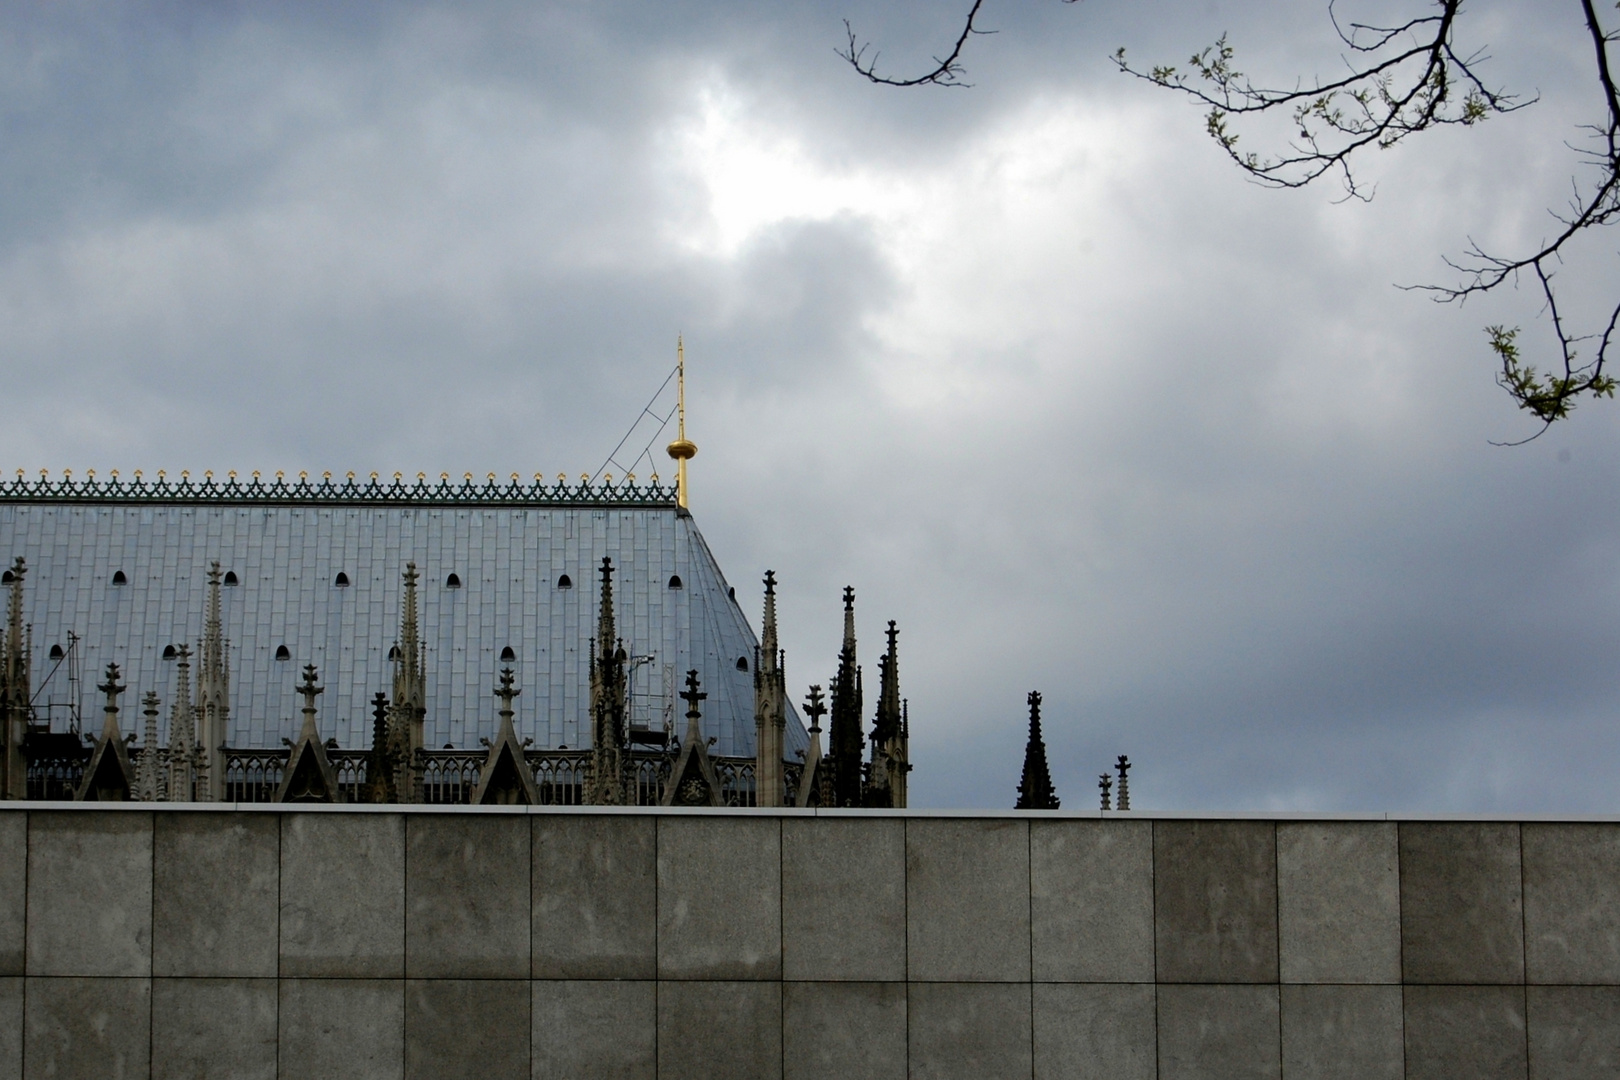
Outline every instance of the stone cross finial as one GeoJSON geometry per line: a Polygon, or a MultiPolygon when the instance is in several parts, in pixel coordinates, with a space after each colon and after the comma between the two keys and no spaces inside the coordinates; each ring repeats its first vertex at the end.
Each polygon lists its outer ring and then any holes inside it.
{"type": "Polygon", "coordinates": [[[846,586],[843,595],[844,605],[846,612],[852,612],[854,607],[855,591],[852,586],[846,586]]]}
{"type": "Polygon", "coordinates": [[[774,595],[776,580],[773,570],[766,570],[764,577],[765,590],[767,595],[774,595]]]}
{"type": "Polygon", "coordinates": [[[324,688],[316,685],[318,675],[316,667],[312,664],[306,664],[303,673],[303,681],[297,691],[304,699],[302,711],[307,723],[313,724],[313,719],[316,714],[315,698],[324,692],[324,688]]]}
{"type": "Polygon", "coordinates": [[[509,667],[503,669],[500,675],[500,685],[495,689],[494,694],[501,702],[499,714],[503,722],[509,722],[514,712],[512,705],[512,700],[521,694],[521,689],[513,687],[514,671],[509,667]]]}
{"type": "Polygon", "coordinates": [[[820,718],[828,712],[821,685],[811,685],[804,705],[805,711],[811,721],[809,731],[818,733],[822,730],[820,726],[820,718]]]}
{"type": "Polygon", "coordinates": [[[1117,808],[1122,811],[1128,811],[1130,807],[1128,781],[1128,774],[1131,764],[1127,756],[1122,754],[1118,756],[1116,767],[1119,775],[1117,808]]]}
{"type": "Polygon", "coordinates": [[[119,710],[117,699],[128,687],[119,684],[120,672],[117,663],[109,663],[106,670],[106,682],[96,688],[106,696],[104,712],[112,723],[116,723],[116,716],[119,710]]]}
{"type": "Polygon", "coordinates": [[[689,719],[697,719],[701,717],[701,712],[698,707],[698,702],[706,700],[707,694],[699,691],[698,670],[692,669],[687,672],[686,683],[687,688],[678,695],[683,700],[688,702],[689,708],[686,715],[689,719]]]}
{"type": "Polygon", "coordinates": [[[1111,809],[1111,791],[1113,779],[1110,774],[1105,773],[1099,776],[1099,786],[1101,793],[1101,809],[1106,811],[1111,809]]]}

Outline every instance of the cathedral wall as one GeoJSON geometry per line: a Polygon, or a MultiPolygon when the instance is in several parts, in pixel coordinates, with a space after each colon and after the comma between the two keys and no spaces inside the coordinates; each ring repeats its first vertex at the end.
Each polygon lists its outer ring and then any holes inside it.
{"type": "Polygon", "coordinates": [[[1591,1077],[1620,1073],[1620,822],[1183,817],[1154,815],[381,808],[207,810],[132,806],[0,810],[0,1077],[463,1077],[864,1078],[1591,1077]]]}

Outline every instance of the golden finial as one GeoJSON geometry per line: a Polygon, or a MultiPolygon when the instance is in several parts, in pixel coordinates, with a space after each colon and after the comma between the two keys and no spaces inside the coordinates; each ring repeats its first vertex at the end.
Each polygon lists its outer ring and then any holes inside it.
{"type": "Polygon", "coordinates": [[[697,446],[687,439],[685,429],[684,384],[684,347],[682,337],[678,335],[677,346],[678,363],[677,368],[678,389],[677,396],[678,438],[667,447],[667,454],[677,462],[676,494],[678,506],[684,509],[688,507],[687,478],[687,461],[697,453],[697,446]]]}

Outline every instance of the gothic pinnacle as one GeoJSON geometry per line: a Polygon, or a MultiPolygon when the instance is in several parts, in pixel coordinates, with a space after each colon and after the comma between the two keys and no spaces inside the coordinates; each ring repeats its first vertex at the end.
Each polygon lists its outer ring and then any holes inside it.
{"type": "Polygon", "coordinates": [[[1060,800],[1056,794],[1051,780],[1041,728],[1040,709],[1042,697],[1038,691],[1030,691],[1027,697],[1029,712],[1028,738],[1016,809],[1043,810],[1055,810],[1060,808],[1060,800]]]}

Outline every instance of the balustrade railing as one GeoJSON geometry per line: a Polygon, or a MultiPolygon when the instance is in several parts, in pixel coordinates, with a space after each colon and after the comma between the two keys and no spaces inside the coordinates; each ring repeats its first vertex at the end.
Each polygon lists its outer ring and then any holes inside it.
{"type": "MultiPolygon", "coordinates": [[[[266,803],[274,801],[287,765],[289,749],[226,748],[223,802],[266,803]]],[[[471,802],[487,755],[483,750],[423,750],[422,755],[422,801],[431,804],[466,804],[471,802]]],[[[529,750],[525,754],[542,805],[582,805],[591,769],[590,751],[529,750]]],[[[92,752],[89,746],[57,740],[47,747],[42,744],[28,762],[28,799],[72,799],[92,752]]],[[[630,775],[636,805],[659,805],[669,779],[674,757],[667,752],[630,752],[630,775]]],[[[757,805],[755,761],[751,758],[714,756],[712,760],[725,806],[748,807],[757,805]]],[[[364,802],[370,754],[368,750],[328,748],[326,753],[335,773],[342,801],[364,802]]],[[[793,805],[803,765],[789,761],[784,764],[786,805],[793,805]]],[[[144,748],[130,747],[131,759],[138,766],[144,748]]]]}

